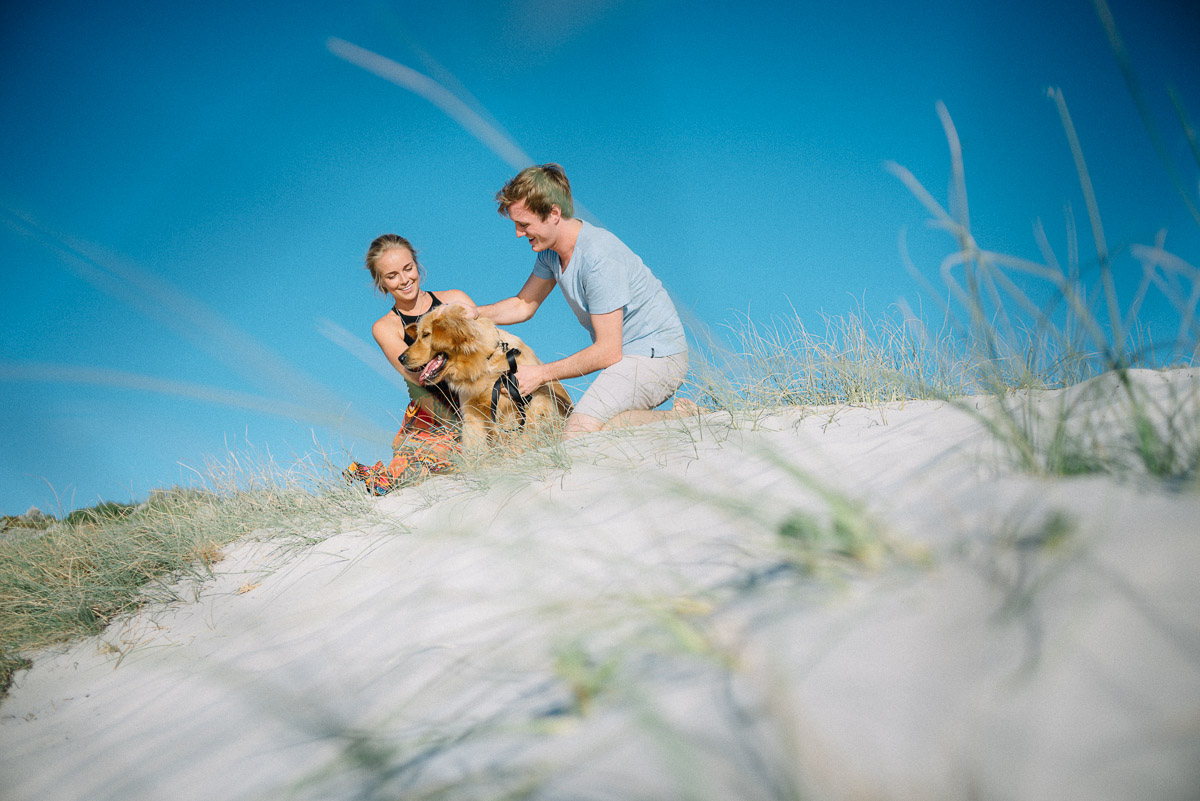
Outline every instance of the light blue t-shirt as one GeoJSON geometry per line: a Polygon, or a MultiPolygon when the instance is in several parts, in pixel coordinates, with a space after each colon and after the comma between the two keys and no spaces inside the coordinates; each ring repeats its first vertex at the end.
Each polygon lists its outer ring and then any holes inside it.
{"type": "Polygon", "coordinates": [[[551,250],[539,252],[532,274],[542,278],[551,278],[556,281],[573,312],[595,342],[596,336],[589,316],[623,309],[622,351],[624,355],[664,357],[687,350],[683,328],[673,303],[660,282],[638,256],[609,231],[583,221],[567,270],[563,272],[558,254],[551,250]]]}

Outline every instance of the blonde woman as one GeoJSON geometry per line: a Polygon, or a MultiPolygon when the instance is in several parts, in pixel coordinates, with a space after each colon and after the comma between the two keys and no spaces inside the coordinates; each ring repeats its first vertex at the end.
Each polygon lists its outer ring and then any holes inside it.
{"type": "Polygon", "coordinates": [[[459,427],[458,401],[453,392],[441,383],[422,386],[418,381],[418,374],[408,370],[398,360],[411,344],[404,329],[443,303],[458,303],[474,307],[473,301],[461,290],[423,290],[424,271],[417,259],[417,252],[408,240],[396,234],[383,234],[371,243],[364,260],[377,289],[392,301],[391,308],[372,325],[373,337],[391,365],[406,379],[411,399],[393,444],[393,457],[389,465],[378,461],[373,467],[352,462],[345,472],[347,479],[364,482],[371,492],[379,496],[397,487],[413,483],[431,474],[452,469],[451,458],[458,447],[456,434],[459,427]]]}
{"type": "Polygon", "coordinates": [[[422,288],[425,273],[417,258],[417,252],[408,240],[396,234],[385,234],[373,240],[364,259],[377,289],[392,300],[392,307],[371,327],[374,339],[390,363],[407,381],[412,405],[416,409],[410,426],[424,428],[458,425],[457,398],[442,382],[425,386],[418,384],[418,375],[402,366],[398,359],[411,344],[405,332],[406,326],[416,322],[430,310],[446,303],[459,303],[473,307],[474,303],[466,293],[456,289],[429,291],[422,288]]]}

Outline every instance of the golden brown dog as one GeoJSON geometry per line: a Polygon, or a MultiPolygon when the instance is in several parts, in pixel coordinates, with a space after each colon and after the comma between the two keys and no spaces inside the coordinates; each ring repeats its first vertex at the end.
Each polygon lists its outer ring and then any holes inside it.
{"type": "MultiPolygon", "coordinates": [[[[400,357],[401,363],[408,369],[419,373],[421,385],[443,380],[458,396],[462,418],[462,440],[465,451],[477,451],[493,441],[503,432],[520,429],[522,410],[503,388],[496,397],[494,419],[492,412],[494,389],[510,368],[507,352],[515,348],[520,352],[515,355],[516,364],[540,363],[533,351],[517,335],[498,329],[489,318],[469,319],[461,306],[449,304],[436,308],[405,330],[414,341],[400,357]]],[[[556,380],[537,389],[529,399],[524,411],[526,425],[537,431],[571,413],[571,401],[563,386],[556,380]]]]}

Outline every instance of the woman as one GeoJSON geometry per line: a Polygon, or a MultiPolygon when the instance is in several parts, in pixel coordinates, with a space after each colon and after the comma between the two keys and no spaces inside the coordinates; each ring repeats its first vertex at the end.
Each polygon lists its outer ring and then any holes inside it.
{"type": "Polygon", "coordinates": [[[417,381],[418,375],[400,365],[399,357],[411,343],[405,332],[406,326],[416,322],[433,308],[453,301],[475,306],[469,295],[459,290],[443,290],[436,293],[421,289],[424,272],[417,259],[417,253],[408,240],[395,234],[385,234],[372,241],[366,255],[366,267],[371,273],[376,287],[381,293],[391,296],[393,307],[373,325],[372,332],[377,343],[392,366],[404,376],[408,384],[411,403],[405,427],[427,429],[439,426],[456,426],[458,422],[457,401],[452,391],[442,383],[422,387],[417,381]]]}
{"type": "Polygon", "coordinates": [[[387,466],[378,461],[372,468],[353,461],[344,473],[350,480],[362,480],[373,493],[381,495],[396,487],[411,483],[430,474],[452,469],[451,457],[457,448],[455,433],[459,423],[457,400],[449,388],[440,383],[422,386],[417,382],[418,374],[403,367],[398,359],[411,344],[404,329],[441,304],[452,302],[476,305],[460,290],[427,291],[420,288],[425,274],[417,259],[417,253],[408,240],[395,234],[386,234],[374,239],[364,259],[378,290],[392,299],[392,308],[371,327],[374,338],[391,365],[406,378],[411,400],[393,444],[393,459],[387,466]]]}

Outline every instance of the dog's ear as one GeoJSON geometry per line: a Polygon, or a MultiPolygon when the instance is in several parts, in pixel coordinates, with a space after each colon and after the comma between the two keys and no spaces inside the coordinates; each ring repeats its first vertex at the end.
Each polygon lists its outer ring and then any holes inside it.
{"type": "Polygon", "coordinates": [[[407,338],[414,341],[416,340],[418,324],[416,323],[410,323],[405,328],[405,334],[407,338]]]}
{"type": "Polygon", "coordinates": [[[469,323],[461,313],[447,315],[443,322],[443,330],[455,345],[455,349],[461,351],[468,348],[474,341],[469,323]]]}
{"type": "Polygon", "coordinates": [[[466,310],[461,306],[454,304],[448,304],[438,309],[438,326],[443,335],[453,343],[453,349],[457,352],[471,352],[479,346],[475,323],[466,316],[466,310]]]}

